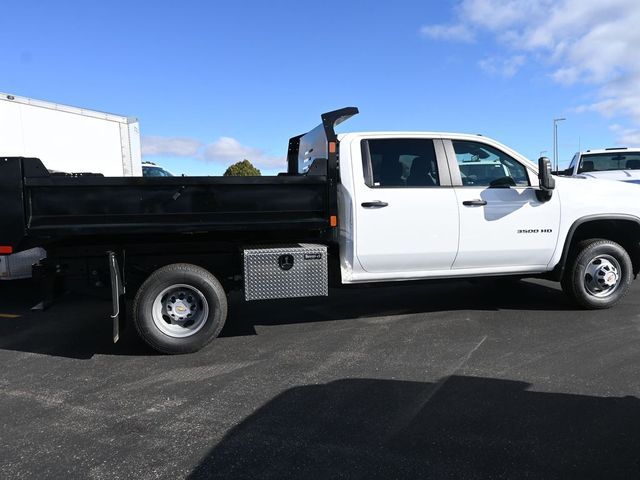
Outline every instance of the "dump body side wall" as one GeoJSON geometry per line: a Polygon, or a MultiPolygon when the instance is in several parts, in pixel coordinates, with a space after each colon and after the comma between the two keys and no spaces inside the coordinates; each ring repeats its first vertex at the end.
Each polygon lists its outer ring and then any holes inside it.
{"type": "Polygon", "coordinates": [[[0,245],[9,244],[15,247],[41,246],[67,238],[87,236],[100,237],[105,243],[113,236],[155,235],[170,236],[176,234],[210,234],[216,232],[266,232],[276,230],[307,231],[321,237],[329,228],[326,176],[230,177],[107,178],[94,176],[68,177],[48,176],[36,159],[7,159],[6,175],[2,175],[2,191],[0,199],[5,209],[0,218],[3,227],[0,231],[0,245]]]}

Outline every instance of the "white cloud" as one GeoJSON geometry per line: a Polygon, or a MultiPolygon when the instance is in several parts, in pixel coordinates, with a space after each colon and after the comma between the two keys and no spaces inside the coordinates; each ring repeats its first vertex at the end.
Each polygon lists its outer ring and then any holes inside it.
{"type": "Polygon", "coordinates": [[[541,16],[552,2],[551,1],[519,0],[464,0],[458,5],[457,12],[458,16],[463,23],[479,26],[494,31],[509,29],[531,21],[531,19],[541,16]]]}
{"type": "Polygon", "coordinates": [[[437,25],[423,26],[419,32],[425,37],[440,40],[467,42],[472,42],[476,39],[474,33],[471,29],[460,24],[455,24],[453,25],[437,25]]]}
{"type": "Polygon", "coordinates": [[[478,63],[481,69],[492,75],[498,75],[507,78],[513,77],[525,62],[526,57],[523,55],[516,55],[508,58],[490,57],[480,60],[478,63]]]}
{"type": "Polygon", "coordinates": [[[245,159],[249,159],[255,166],[270,168],[285,166],[285,157],[280,157],[270,156],[260,149],[243,145],[236,139],[229,137],[221,137],[204,148],[202,157],[204,160],[229,164],[245,159]]]}
{"type": "MultiPolygon", "coordinates": [[[[508,52],[503,58],[491,57],[480,60],[479,66],[488,73],[512,76],[524,62],[524,56],[529,60],[535,58],[553,80],[564,85],[584,84],[592,87],[592,101],[578,107],[573,111],[596,111],[608,117],[626,117],[640,129],[640,1],[636,0],[612,0],[602,1],[580,0],[460,0],[455,9],[455,20],[452,24],[422,26],[421,32],[453,31],[465,27],[472,38],[481,33],[493,36],[508,52]]],[[[627,129],[618,129],[613,131],[624,140],[636,139],[627,129]]],[[[437,39],[436,35],[425,35],[437,39]]]]}
{"type": "Polygon", "coordinates": [[[147,136],[141,137],[141,147],[142,155],[149,156],[170,156],[185,157],[196,156],[199,150],[202,146],[202,143],[194,139],[189,138],[177,137],[147,136]]]}
{"type": "Polygon", "coordinates": [[[285,157],[270,156],[260,149],[244,145],[234,138],[230,137],[221,137],[208,145],[194,138],[153,136],[142,136],[142,156],[156,156],[189,157],[207,162],[213,162],[227,165],[247,159],[259,168],[272,169],[280,167],[284,168],[286,164],[285,157]]]}
{"type": "Polygon", "coordinates": [[[627,128],[617,124],[613,124],[610,128],[616,137],[617,141],[624,146],[640,146],[640,129],[627,128]]]}

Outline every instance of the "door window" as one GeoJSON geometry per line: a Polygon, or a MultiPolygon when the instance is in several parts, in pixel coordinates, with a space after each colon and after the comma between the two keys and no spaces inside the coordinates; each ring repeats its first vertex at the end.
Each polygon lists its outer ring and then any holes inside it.
{"type": "Polygon", "coordinates": [[[453,140],[452,142],[461,174],[463,186],[502,187],[522,187],[530,185],[526,168],[510,156],[501,151],[483,143],[463,140],[453,140]]]}
{"type": "Polygon", "coordinates": [[[363,141],[363,163],[365,175],[365,182],[369,187],[378,188],[416,188],[436,187],[440,185],[440,180],[433,140],[427,139],[374,139],[363,141]]]}

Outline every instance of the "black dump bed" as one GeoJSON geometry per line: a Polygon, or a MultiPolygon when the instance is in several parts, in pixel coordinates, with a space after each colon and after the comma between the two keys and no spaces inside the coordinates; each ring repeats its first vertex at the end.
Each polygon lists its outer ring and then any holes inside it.
{"type": "Polygon", "coordinates": [[[308,231],[322,237],[331,231],[331,216],[337,214],[337,139],[333,126],[358,112],[354,107],[323,114],[321,126],[305,134],[294,137],[289,141],[288,174],[269,177],[105,177],[89,175],[69,176],[50,175],[39,158],[0,158],[0,251],[5,253],[81,235],[102,237],[147,234],[166,236],[178,234],[215,232],[283,230],[308,231]]]}

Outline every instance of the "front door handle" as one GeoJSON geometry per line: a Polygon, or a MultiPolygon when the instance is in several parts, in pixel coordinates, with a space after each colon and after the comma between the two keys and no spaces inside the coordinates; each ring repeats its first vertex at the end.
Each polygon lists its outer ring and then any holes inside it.
{"type": "Polygon", "coordinates": [[[466,206],[482,206],[487,205],[487,201],[479,199],[475,199],[473,200],[467,200],[463,201],[463,205],[466,206]]]}
{"type": "Polygon", "coordinates": [[[373,201],[371,202],[364,202],[360,205],[365,208],[381,208],[389,206],[387,202],[379,201],[373,201]]]}

